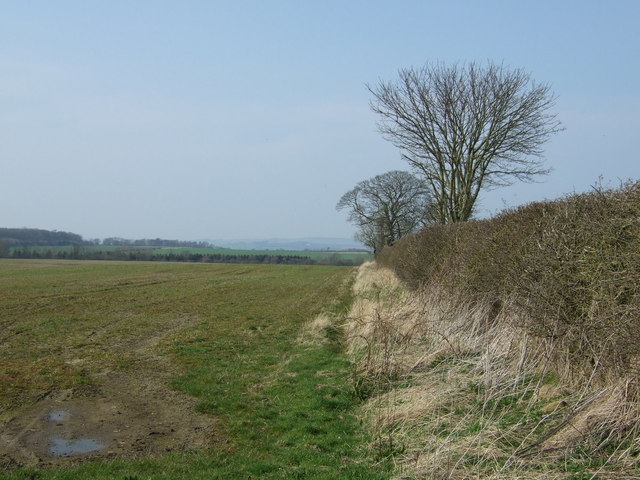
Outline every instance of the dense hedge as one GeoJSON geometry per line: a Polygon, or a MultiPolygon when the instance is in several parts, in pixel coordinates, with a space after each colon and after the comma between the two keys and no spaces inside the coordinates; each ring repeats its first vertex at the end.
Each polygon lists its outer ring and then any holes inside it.
{"type": "Polygon", "coordinates": [[[553,344],[555,353],[575,369],[596,369],[602,374],[629,374],[640,361],[640,181],[615,190],[596,190],[590,193],[571,195],[556,201],[535,203],[505,212],[493,219],[430,227],[397,243],[380,254],[377,261],[394,269],[398,276],[413,288],[429,288],[435,285],[466,300],[491,302],[495,309],[514,308],[528,334],[553,344]]]}

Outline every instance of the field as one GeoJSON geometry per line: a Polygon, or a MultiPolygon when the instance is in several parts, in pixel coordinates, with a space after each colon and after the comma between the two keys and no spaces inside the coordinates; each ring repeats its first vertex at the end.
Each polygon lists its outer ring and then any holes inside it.
{"type": "Polygon", "coordinates": [[[205,257],[210,256],[235,257],[294,257],[305,258],[321,264],[340,264],[357,265],[373,259],[372,254],[364,251],[294,250],[247,250],[220,248],[158,247],[136,246],[113,246],[89,245],[80,247],[64,246],[14,247],[10,249],[10,255],[19,258],[30,258],[34,257],[51,258],[69,258],[100,259],[101,255],[105,259],[127,259],[128,254],[135,254],[139,257],[143,258],[147,257],[151,260],[166,259],[171,255],[173,260],[181,257],[187,260],[192,255],[205,257]]]}
{"type": "Polygon", "coordinates": [[[65,479],[88,478],[152,479],[187,478],[387,478],[381,466],[367,462],[366,441],[352,413],[355,401],[349,379],[350,365],[341,351],[341,332],[330,323],[348,312],[353,269],[323,266],[229,265],[146,262],[92,262],[45,260],[0,260],[0,479],[65,479]]]}

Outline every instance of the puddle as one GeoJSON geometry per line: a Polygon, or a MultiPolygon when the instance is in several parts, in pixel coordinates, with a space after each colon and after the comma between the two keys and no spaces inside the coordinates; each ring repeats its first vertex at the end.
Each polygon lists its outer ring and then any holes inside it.
{"type": "Polygon", "coordinates": [[[56,409],[49,412],[49,416],[48,417],[49,421],[54,422],[62,422],[68,419],[69,415],[69,411],[62,409],[56,409]]]}
{"type": "MultiPolygon", "coordinates": [[[[53,456],[60,457],[75,455],[84,454],[101,450],[103,447],[102,443],[94,439],[84,438],[72,440],[68,440],[57,437],[50,437],[50,443],[49,454],[53,456]]],[[[66,409],[54,409],[49,412],[48,417],[49,422],[54,423],[60,426],[71,418],[70,411],[66,409]]]]}
{"type": "Polygon", "coordinates": [[[99,390],[83,391],[82,395],[66,390],[52,392],[46,397],[21,411],[15,418],[0,421],[0,478],[4,478],[4,468],[64,466],[99,459],[138,458],[187,450],[205,450],[223,441],[214,428],[215,423],[210,417],[196,413],[197,400],[169,389],[152,374],[133,378],[117,373],[110,373],[104,380],[99,390]]]}
{"type": "Polygon", "coordinates": [[[89,453],[103,449],[103,445],[95,439],[87,439],[67,440],[59,438],[51,438],[52,443],[49,449],[49,453],[53,456],[57,456],[58,457],[89,453]]]}

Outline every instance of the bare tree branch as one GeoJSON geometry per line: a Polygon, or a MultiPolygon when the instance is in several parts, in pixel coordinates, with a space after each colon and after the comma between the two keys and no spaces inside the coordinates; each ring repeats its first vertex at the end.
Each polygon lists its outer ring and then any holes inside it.
{"type": "Polygon", "coordinates": [[[406,171],[392,171],[358,183],[356,187],[343,195],[336,206],[337,211],[347,209],[349,213],[349,220],[359,228],[356,238],[376,252],[385,245],[391,245],[400,238],[416,231],[428,221],[428,213],[431,206],[431,201],[423,182],[406,171]]]}
{"type": "Polygon", "coordinates": [[[484,189],[510,185],[517,181],[530,181],[549,172],[542,162],[543,145],[551,135],[563,130],[554,114],[548,113],[555,100],[548,85],[532,83],[529,75],[521,70],[509,70],[502,66],[489,63],[485,66],[470,63],[462,66],[438,64],[427,65],[420,69],[404,69],[399,71],[399,79],[394,83],[380,81],[377,85],[367,87],[374,97],[370,104],[372,110],[379,115],[379,130],[385,138],[401,149],[403,158],[423,177],[425,184],[435,203],[435,208],[432,212],[436,221],[444,223],[469,220],[479,194],[484,189]]]}

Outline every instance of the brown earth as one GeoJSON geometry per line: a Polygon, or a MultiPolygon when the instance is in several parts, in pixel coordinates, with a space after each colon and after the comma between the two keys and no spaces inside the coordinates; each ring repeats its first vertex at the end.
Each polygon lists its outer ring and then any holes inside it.
{"type": "MultiPolygon", "coordinates": [[[[220,438],[216,436],[215,419],[196,412],[197,399],[171,389],[168,385],[169,378],[176,373],[167,358],[155,353],[155,346],[170,333],[184,326],[184,318],[161,333],[135,345],[118,345],[135,359],[134,366],[123,371],[106,369],[93,378],[90,385],[82,385],[74,389],[44,392],[37,398],[29,398],[29,405],[9,413],[0,424],[0,468],[14,468],[24,466],[43,466],[68,465],[90,460],[141,457],[146,457],[163,453],[208,448],[220,443],[220,438]]],[[[71,362],[83,363],[82,358],[71,362]]]]}
{"type": "Polygon", "coordinates": [[[91,392],[75,391],[63,391],[51,392],[34,405],[24,410],[3,425],[0,435],[0,466],[47,465],[76,462],[89,459],[146,456],[166,452],[211,447],[214,428],[212,418],[194,413],[195,400],[166,388],[152,381],[139,383],[123,375],[113,374],[108,376],[100,387],[91,392]],[[102,447],[97,450],[86,453],[74,453],[78,448],[77,440],[90,440],[88,448],[102,447]],[[61,442],[67,445],[66,452],[54,454],[52,449],[61,442]]]}

